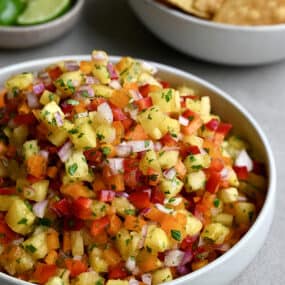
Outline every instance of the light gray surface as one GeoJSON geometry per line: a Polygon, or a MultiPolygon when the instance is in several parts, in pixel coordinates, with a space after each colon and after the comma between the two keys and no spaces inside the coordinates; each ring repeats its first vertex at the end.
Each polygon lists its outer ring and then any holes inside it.
{"type": "Polygon", "coordinates": [[[276,159],[278,174],[278,192],[275,219],[269,236],[265,245],[248,269],[231,285],[280,285],[285,284],[284,274],[285,270],[285,250],[284,241],[285,233],[285,196],[281,194],[285,189],[285,173],[284,169],[285,153],[285,114],[284,110],[285,102],[285,62],[269,66],[246,68],[236,68],[213,65],[194,60],[169,48],[154,37],[143,27],[131,12],[125,0],[88,0],[81,20],[76,27],[63,38],[53,43],[39,48],[19,51],[0,50],[0,67],[27,60],[45,57],[69,54],[89,54],[93,48],[106,50],[109,54],[120,55],[130,55],[172,65],[190,72],[203,78],[215,84],[233,96],[249,110],[263,128],[271,143],[276,159]]]}

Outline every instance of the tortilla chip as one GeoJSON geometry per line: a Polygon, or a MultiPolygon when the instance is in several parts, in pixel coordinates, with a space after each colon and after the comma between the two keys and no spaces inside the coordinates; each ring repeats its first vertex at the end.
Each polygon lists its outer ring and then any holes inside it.
{"type": "Polygon", "coordinates": [[[194,4],[194,8],[201,12],[202,12],[213,15],[220,9],[222,5],[225,0],[196,0],[194,4]]]}
{"type": "Polygon", "coordinates": [[[276,24],[285,23],[285,0],[226,0],[220,9],[214,17],[213,21],[224,23],[239,25],[269,25],[276,24]]]}
{"type": "Polygon", "coordinates": [[[187,13],[203,18],[208,19],[212,16],[210,14],[203,11],[200,11],[194,8],[194,0],[166,0],[162,1],[164,2],[182,10],[187,13]]]}

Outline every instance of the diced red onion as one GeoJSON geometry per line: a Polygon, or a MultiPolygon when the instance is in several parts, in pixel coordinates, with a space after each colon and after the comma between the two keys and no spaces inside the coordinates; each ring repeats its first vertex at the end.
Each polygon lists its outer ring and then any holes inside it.
{"type": "Polygon", "coordinates": [[[114,175],[118,174],[124,171],[124,159],[122,158],[111,158],[107,160],[107,164],[108,164],[111,170],[114,175]]]}
{"type": "Polygon", "coordinates": [[[78,113],[76,114],[76,118],[83,118],[88,117],[89,113],[88,115],[88,112],[80,112],[82,113],[78,113]]]}
{"type": "Polygon", "coordinates": [[[225,168],[222,169],[220,173],[222,178],[224,179],[228,177],[229,173],[229,169],[225,167],[225,168]]]}
{"type": "Polygon", "coordinates": [[[244,202],[248,200],[247,197],[243,196],[238,196],[238,201],[240,202],[244,202]]]}
{"type": "Polygon", "coordinates": [[[85,77],[85,82],[87,85],[98,84],[101,82],[96,78],[92,76],[85,76],[84,79],[85,77]]]}
{"type": "Polygon", "coordinates": [[[171,180],[176,176],[176,172],[175,168],[171,168],[166,170],[163,172],[164,177],[167,179],[171,180]]]}
{"type": "Polygon", "coordinates": [[[128,108],[127,112],[129,112],[130,116],[133,120],[136,120],[137,119],[138,111],[139,113],[138,108],[128,108]]]}
{"type": "Polygon", "coordinates": [[[158,210],[164,213],[169,214],[173,212],[173,209],[166,208],[166,207],[161,204],[157,203],[155,205],[158,210]]]}
{"type": "Polygon", "coordinates": [[[92,87],[88,85],[83,85],[85,86],[80,86],[77,92],[78,95],[85,98],[87,97],[82,95],[84,94],[85,96],[85,94],[89,96],[86,98],[93,98],[95,95],[94,91],[92,87]]]}
{"type": "Polygon", "coordinates": [[[143,282],[147,285],[151,285],[152,283],[152,275],[149,273],[144,273],[146,274],[142,274],[141,278],[143,282]]]}
{"type": "Polygon", "coordinates": [[[182,265],[182,266],[187,264],[187,263],[191,262],[193,258],[193,254],[191,250],[188,250],[184,252],[184,256],[183,257],[180,264],[178,265],[182,265]]]}
{"type": "Polygon", "coordinates": [[[131,89],[130,91],[129,89],[129,93],[134,100],[135,101],[137,101],[143,98],[143,97],[140,93],[139,91],[131,89]]]}
{"type": "Polygon", "coordinates": [[[72,153],[72,143],[69,141],[65,143],[58,152],[59,157],[62,162],[64,163],[68,160],[72,153]]]}
{"type": "Polygon", "coordinates": [[[43,83],[41,82],[38,83],[34,85],[33,86],[33,93],[37,95],[39,95],[43,93],[45,89],[45,87],[43,83]]]}
{"type": "Polygon", "coordinates": [[[179,123],[183,126],[188,126],[189,122],[189,120],[183,116],[179,116],[179,123]]]}
{"type": "Polygon", "coordinates": [[[144,246],[145,240],[147,235],[148,229],[148,225],[144,225],[142,228],[141,233],[141,238],[138,244],[139,249],[143,248],[144,246]]]}
{"type": "MultiPolygon", "coordinates": [[[[131,278],[129,281],[129,285],[139,285],[139,281],[135,280],[137,279],[131,278]]],[[[132,271],[133,271],[133,270],[132,269],[132,271]]]]}
{"type": "Polygon", "coordinates": [[[49,152],[45,150],[41,150],[39,153],[40,155],[46,159],[48,159],[49,155],[49,152]]]}
{"type": "Polygon", "coordinates": [[[132,150],[132,152],[136,153],[139,152],[145,151],[147,150],[154,149],[154,145],[152,141],[150,140],[142,141],[144,140],[139,141],[140,140],[136,141],[130,141],[126,142],[126,145],[130,146],[132,150]]]}
{"type": "Polygon", "coordinates": [[[181,264],[182,261],[184,257],[185,253],[183,251],[179,250],[170,250],[165,254],[164,263],[166,266],[171,267],[175,267],[181,264]]]}
{"type": "Polygon", "coordinates": [[[122,88],[122,87],[119,81],[117,80],[112,80],[109,84],[110,87],[116,90],[118,90],[122,88]]]}
{"type": "Polygon", "coordinates": [[[205,243],[204,239],[200,236],[199,239],[198,243],[198,247],[203,246],[205,243]]]}
{"type": "Polygon", "coordinates": [[[77,255],[72,258],[75,260],[82,260],[82,256],[78,255],[77,255]]]}
{"type": "Polygon", "coordinates": [[[190,273],[190,270],[187,266],[183,265],[179,265],[176,269],[178,273],[178,274],[182,276],[187,274],[190,273]]]}
{"type": "Polygon", "coordinates": [[[68,61],[65,61],[64,64],[66,70],[69,71],[75,71],[79,70],[79,66],[78,62],[74,61],[70,61],[72,60],[68,61]]]}
{"type": "Polygon", "coordinates": [[[97,109],[97,112],[105,119],[111,124],[113,121],[113,113],[111,108],[108,103],[104,102],[105,103],[100,104],[97,109]]]}
{"type": "Polygon", "coordinates": [[[230,244],[226,243],[224,244],[219,245],[214,249],[224,252],[228,251],[231,247],[230,244]]]}
{"type": "Polygon", "coordinates": [[[39,106],[39,101],[37,95],[33,94],[35,93],[30,93],[30,92],[26,94],[27,102],[28,106],[33,109],[36,108],[40,107],[39,106]]]}
{"type": "Polygon", "coordinates": [[[247,150],[242,150],[238,155],[235,161],[235,164],[233,165],[240,167],[246,167],[248,171],[249,172],[253,170],[253,162],[252,160],[246,151],[247,150]]]}
{"type": "Polygon", "coordinates": [[[61,112],[56,112],[55,115],[55,119],[58,127],[59,127],[63,126],[64,122],[60,113],[61,112]]]}
{"type": "Polygon", "coordinates": [[[116,152],[117,156],[121,157],[125,157],[129,156],[132,150],[131,146],[124,144],[120,144],[116,146],[116,152]]]}
{"type": "Polygon", "coordinates": [[[141,63],[142,68],[152,74],[156,74],[157,72],[157,68],[153,65],[147,62],[143,61],[141,63]]]}
{"type": "Polygon", "coordinates": [[[159,142],[155,142],[154,145],[154,150],[156,151],[160,151],[162,148],[162,144],[159,142]]]}
{"type": "Polygon", "coordinates": [[[40,218],[43,218],[45,214],[46,209],[48,204],[48,200],[43,200],[43,201],[35,203],[33,206],[33,211],[36,216],[40,218]]]}
{"type": "Polygon", "coordinates": [[[13,240],[12,243],[14,245],[19,245],[23,243],[24,242],[24,238],[18,238],[20,239],[13,240]]]}
{"type": "Polygon", "coordinates": [[[110,76],[111,80],[115,80],[119,79],[119,76],[112,63],[108,63],[107,65],[107,69],[110,76]]]}
{"type": "Polygon", "coordinates": [[[164,201],[164,204],[170,204],[174,206],[178,206],[182,201],[183,200],[182,197],[175,197],[177,198],[172,198],[171,197],[171,202],[169,201],[170,199],[167,199],[167,197],[164,201]]]}
{"type": "Polygon", "coordinates": [[[209,210],[211,210],[211,215],[214,216],[218,215],[221,211],[221,209],[214,207],[213,207],[209,210]]]}
{"type": "Polygon", "coordinates": [[[129,194],[125,192],[117,192],[115,193],[116,197],[123,197],[128,198],[129,196],[129,194]]]}
{"type": "Polygon", "coordinates": [[[135,258],[131,257],[129,257],[126,262],[126,265],[125,265],[127,269],[131,272],[136,268],[136,262],[135,258]]]}
{"type": "Polygon", "coordinates": [[[44,81],[49,80],[51,79],[48,72],[42,71],[44,72],[39,72],[38,75],[38,77],[44,81]]]}

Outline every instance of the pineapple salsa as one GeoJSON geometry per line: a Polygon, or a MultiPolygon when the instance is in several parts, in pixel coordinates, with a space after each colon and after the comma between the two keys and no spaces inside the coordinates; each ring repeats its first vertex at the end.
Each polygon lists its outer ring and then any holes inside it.
{"type": "Polygon", "coordinates": [[[115,64],[110,62],[107,54],[102,51],[93,51],[90,61],[65,61],[52,65],[37,73],[24,73],[13,76],[6,81],[0,93],[0,268],[2,272],[33,283],[51,285],[156,285],[179,277],[199,269],[216,259],[238,242],[251,226],[263,204],[266,187],[263,165],[251,158],[248,144],[237,136],[232,135],[231,124],[221,121],[220,117],[211,113],[210,97],[197,95],[189,86],[174,87],[158,78],[154,66],[125,57],[115,64]]]}

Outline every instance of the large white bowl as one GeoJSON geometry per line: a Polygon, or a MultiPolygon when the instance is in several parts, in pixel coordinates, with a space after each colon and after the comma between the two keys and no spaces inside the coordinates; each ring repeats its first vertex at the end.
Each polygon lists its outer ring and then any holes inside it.
{"type": "MultiPolygon", "coordinates": [[[[268,176],[268,190],[265,203],[256,221],[248,232],[233,248],[213,262],[199,270],[170,282],[164,283],[170,285],[210,285],[220,285],[227,284],[241,273],[252,260],[262,246],[267,236],[272,220],[274,212],[276,185],[276,172],[274,158],[268,141],[260,127],[248,112],[237,102],[224,92],[211,84],[193,75],[171,67],[155,63],[153,63],[158,69],[158,74],[160,78],[169,82],[174,85],[186,84],[191,86],[195,89],[197,94],[210,96],[212,104],[213,111],[221,116],[224,120],[232,123],[237,134],[247,139],[261,160],[265,162],[268,176]]],[[[88,60],[89,56],[67,56],[63,57],[50,58],[26,62],[0,69],[0,86],[10,75],[28,71],[37,71],[48,65],[59,61],[71,59],[78,60],[88,60]]],[[[0,272],[0,285],[31,285],[31,283],[22,281],[0,272]]],[[[117,62],[119,57],[111,57],[112,62],[117,62]]]]}
{"type": "Polygon", "coordinates": [[[280,61],[285,58],[285,24],[281,25],[252,27],[250,26],[241,26],[221,24],[199,19],[156,2],[153,0],[128,0],[131,6],[138,17],[156,36],[174,48],[187,54],[207,61],[218,63],[236,65],[252,65],[263,64],[280,61]]]}

